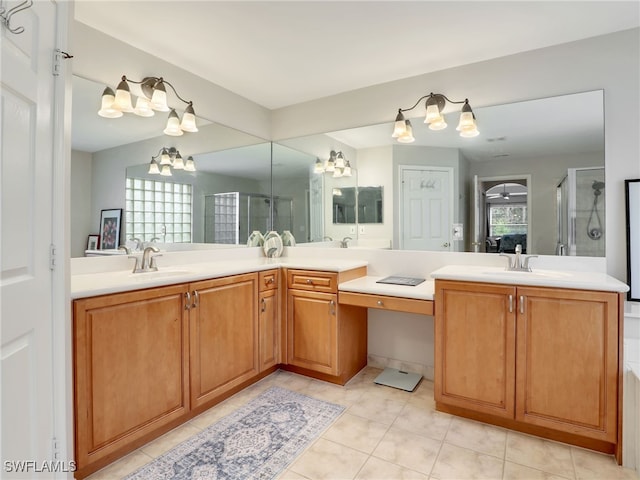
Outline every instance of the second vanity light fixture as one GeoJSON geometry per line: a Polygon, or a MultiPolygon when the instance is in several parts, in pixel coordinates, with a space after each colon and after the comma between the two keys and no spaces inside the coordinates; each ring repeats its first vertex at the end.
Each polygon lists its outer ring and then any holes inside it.
{"type": "Polygon", "coordinates": [[[314,168],[314,173],[320,174],[323,173],[332,173],[334,178],[344,177],[348,177],[352,176],[352,169],[349,161],[345,159],[341,151],[338,152],[331,150],[329,157],[324,164],[319,158],[316,161],[314,168]]]}
{"type": "Polygon", "coordinates": [[[169,112],[167,124],[163,132],[167,135],[174,136],[181,136],[185,132],[198,132],[193,105],[193,101],[187,101],[180,96],[172,84],[160,77],[146,77],[139,81],[132,80],[123,75],[115,93],[110,87],[106,87],[102,95],[101,109],[97,112],[101,116],[107,118],[119,118],[125,113],[133,113],[139,116],[146,117],[154,116],[156,111],[169,112]],[[170,87],[178,99],[187,105],[181,121],[175,109],[169,107],[167,101],[166,84],[170,87]],[[128,82],[139,84],[143,94],[137,98],[134,109],[128,82]]]}
{"type": "Polygon", "coordinates": [[[404,109],[398,109],[398,113],[396,117],[392,137],[397,138],[398,142],[403,143],[410,143],[415,141],[413,135],[411,122],[404,117],[403,113],[414,109],[421,101],[425,99],[426,114],[424,122],[428,124],[431,130],[441,130],[447,127],[447,124],[442,113],[446,102],[454,104],[463,104],[458,125],[456,129],[460,132],[460,136],[469,138],[479,135],[474,114],[467,98],[463,101],[452,101],[443,94],[431,93],[420,98],[412,107],[404,109]]]}
{"type": "Polygon", "coordinates": [[[195,164],[192,156],[189,156],[185,161],[182,157],[177,149],[173,147],[162,147],[154,157],[153,155],[149,165],[148,174],[159,174],[163,176],[172,176],[172,169],[177,170],[182,170],[190,172],[196,171],[195,164]]]}

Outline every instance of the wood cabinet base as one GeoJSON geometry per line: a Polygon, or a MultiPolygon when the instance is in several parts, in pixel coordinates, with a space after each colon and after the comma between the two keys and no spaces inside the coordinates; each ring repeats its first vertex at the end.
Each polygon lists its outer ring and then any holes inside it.
{"type": "Polygon", "coordinates": [[[510,419],[498,416],[495,416],[445,404],[436,401],[436,410],[442,412],[506,428],[520,432],[589,449],[601,452],[607,454],[613,454],[616,458],[619,464],[621,464],[621,449],[615,444],[568,433],[560,431],[523,423],[510,419]]]}
{"type": "Polygon", "coordinates": [[[313,370],[292,365],[280,365],[281,369],[320,380],[339,385],[344,385],[356,374],[366,366],[366,360],[365,363],[357,370],[353,374],[347,373],[337,376],[321,373],[313,370]]]}

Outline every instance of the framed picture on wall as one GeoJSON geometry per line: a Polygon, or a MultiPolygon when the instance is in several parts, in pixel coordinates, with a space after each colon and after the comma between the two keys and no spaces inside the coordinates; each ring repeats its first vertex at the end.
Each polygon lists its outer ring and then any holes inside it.
{"type": "Polygon", "coordinates": [[[99,250],[108,250],[117,249],[119,245],[121,225],[122,209],[110,209],[101,211],[100,225],[99,250]]]}
{"type": "Polygon", "coordinates": [[[87,248],[85,249],[90,250],[95,250],[99,249],[99,235],[97,234],[90,234],[89,236],[88,234],[87,248]]]}
{"type": "Polygon", "coordinates": [[[626,179],[625,184],[626,214],[627,222],[627,280],[630,287],[628,294],[628,300],[633,301],[640,301],[640,179],[626,179]]]}

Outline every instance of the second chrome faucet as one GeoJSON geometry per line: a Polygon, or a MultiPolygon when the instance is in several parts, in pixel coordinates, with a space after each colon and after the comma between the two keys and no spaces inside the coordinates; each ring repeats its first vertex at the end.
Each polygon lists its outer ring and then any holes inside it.
{"type": "Polygon", "coordinates": [[[531,272],[531,268],[529,265],[530,259],[537,258],[537,255],[533,255],[525,256],[522,255],[522,244],[517,244],[515,248],[515,255],[512,256],[507,254],[502,253],[499,255],[508,258],[508,263],[507,270],[512,271],[522,271],[531,272]]]}

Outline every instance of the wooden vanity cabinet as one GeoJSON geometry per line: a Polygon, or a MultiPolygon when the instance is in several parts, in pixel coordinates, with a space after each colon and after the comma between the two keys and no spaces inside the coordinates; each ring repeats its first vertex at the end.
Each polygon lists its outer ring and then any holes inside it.
{"type": "Polygon", "coordinates": [[[339,282],[366,275],[366,267],[338,273],[332,272],[297,270],[287,270],[287,368],[294,371],[335,383],[343,384],[365,366],[367,361],[367,316],[366,309],[338,304],[337,287],[339,282]]]}
{"type": "Polygon", "coordinates": [[[546,437],[617,455],[620,462],[619,395],[619,344],[621,295],[617,293],[541,287],[527,287],[455,281],[435,280],[435,398],[438,409],[546,437]]]}
{"type": "Polygon", "coordinates": [[[74,348],[75,458],[78,468],[76,475],[81,478],[184,421],[189,409],[189,371],[188,314],[184,307],[184,296],[187,286],[177,285],[139,291],[81,299],[73,302],[74,316],[73,339],[74,348]]]}
{"type": "Polygon", "coordinates": [[[259,273],[259,324],[258,328],[259,338],[259,367],[260,373],[278,365],[281,361],[280,348],[280,340],[281,334],[279,308],[279,271],[275,269],[259,273]]]}
{"type": "Polygon", "coordinates": [[[258,273],[249,273],[199,282],[190,284],[191,303],[189,307],[190,325],[190,369],[191,409],[201,411],[215,404],[223,394],[249,380],[259,373],[258,348],[258,273]]]}

